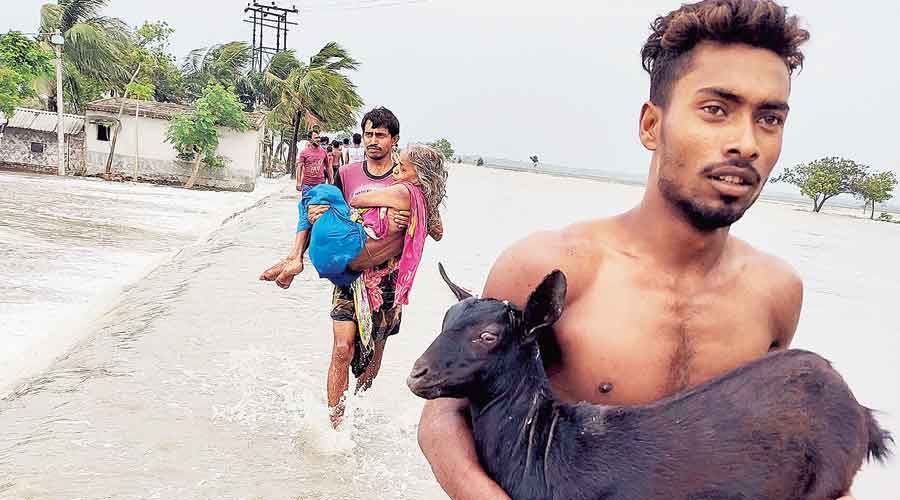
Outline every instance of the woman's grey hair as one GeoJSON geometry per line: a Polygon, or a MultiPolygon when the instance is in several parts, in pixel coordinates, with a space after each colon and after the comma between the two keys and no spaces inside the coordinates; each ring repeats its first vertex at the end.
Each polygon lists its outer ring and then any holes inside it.
{"type": "Polygon", "coordinates": [[[433,227],[440,219],[439,209],[446,196],[446,183],[448,176],[448,172],[445,167],[442,155],[436,150],[428,146],[420,144],[413,144],[406,149],[406,153],[410,162],[415,166],[420,185],[425,198],[428,212],[427,223],[429,228],[433,227]]]}

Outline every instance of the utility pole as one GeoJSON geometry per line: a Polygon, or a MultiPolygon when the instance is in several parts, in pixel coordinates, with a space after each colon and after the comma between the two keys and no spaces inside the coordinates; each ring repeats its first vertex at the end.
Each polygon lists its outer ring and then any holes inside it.
{"type": "Polygon", "coordinates": [[[64,43],[64,39],[61,33],[56,33],[51,36],[50,42],[54,47],[56,55],[56,73],[57,109],[58,121],[57,128],[58,175],[65,176],[66,172],[65,167],[65,142],[63,120],[63,111],[64,109],[62,83],[62,59],[61,50],[64,43]]]}
{"type": "Polygon", "coordinates": [[[252,4],[248,3],[243,13],[252,13],[249,19],[243,21],[253,25],[252,46],[253,46],[252,71],[261,72],[265,70],[266,56],[272,56],[287,49],[287,35],[290,25],[298,26],[297,22],[290,21],[288,16],[300,13],[294,4],[290,9],[279,7],[272,1],[270,6],[262,4],[257,0],[253,0],[252,4]],[[274,46],[266,46],[264,42],[264,33],[267,28],[274,31],[276,42],[274,46]]]}

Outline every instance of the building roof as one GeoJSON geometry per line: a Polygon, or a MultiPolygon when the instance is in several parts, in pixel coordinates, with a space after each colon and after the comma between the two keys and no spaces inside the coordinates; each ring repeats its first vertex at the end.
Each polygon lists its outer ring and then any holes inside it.
{"type": "MultiPolygon", "coordinates": [[[[46,132],[57,132],[58,114],[54,112],[23,108],[16,108],[14,114],[10,119],[7,127],[25,129],[46,132]]],[[[65,134],[75,135],[81,132],[84,126],[84,117],[79,115],[63,114],[63,130],[65,134]]],[[[0,111],[0,121],[5,120],[4,114],[0,111]]]]}
{"type": "MultiPolygon", "coordinates": [[[[141,117],[145,117],[164,120],[169,120],[177,114],[193,110],[193,106],[171,103],[166,103],[151,101],[141,101],[133,99],[126,99],[119,97],[110,97],[88,103],[87,111],[117,114],[124,100],[123,113],[134,117],[139,110],[141,117]],[[140,106],[138,111],[138,102],[140,106]]],[[[258,129],[263,125],[266,114],[259,112],[246,113],[253,129],[258,129]]]]}

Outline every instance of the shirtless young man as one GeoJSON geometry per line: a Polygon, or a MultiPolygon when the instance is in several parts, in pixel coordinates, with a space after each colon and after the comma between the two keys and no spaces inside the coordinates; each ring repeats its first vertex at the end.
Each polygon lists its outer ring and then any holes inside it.
{"type": "MultiPolygon", "coordinates": [[[[625,213],[531,236],[509,247],[493,265],[483,295],[523,305],[529,292],[553,269],[563,269],[569,281],[566,310],[555,328],[555,340],[542,347],[553,389],[566,401],[611,404],[645,404],[699,384],[769,352],[788,348],[796,329],[802,304],[802,282],[789,265],[729,235],[729,229],[756,200],[781,153],[784,121],[787,117],[792,71],[803,63],[799,47],[809,36],[781,6],[766,0],[706,0],[677,10],[656,20],[641,55],[651,78],[650,99],[641,109],[638,134],[643,147],[653,152],[646,191],[640,205],[625,213]]],[[[441,399],[426,403],[419,426],[419,443],[441,486],[454,499],[508,498],[504,491],[488,477],[479,464],[465,415],[466,401],[441,399]]]]}

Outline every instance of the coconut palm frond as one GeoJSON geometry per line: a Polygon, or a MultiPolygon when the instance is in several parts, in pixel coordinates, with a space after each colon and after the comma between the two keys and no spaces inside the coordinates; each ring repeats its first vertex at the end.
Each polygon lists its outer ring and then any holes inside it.
{"type": "Polygon", "coordinates": [[[51,33],[59,30],[63,13],[63,8],[57,4],[45,4],[41,6],[40,17],[41,21],[40,28],[40,33],[51,33]]]}
{"type": "Polygon", "coordinates": [[[268,65],[265,73],[273,75],[283,80],[287,78],[292,70],[300,66],[301,64],[293,50],[286,50],[273,56],[268,65]]]}
{"type": "Polygon", "coordinates": [[[181,69],[184,76],[188,78],[193,77],[203,72],[206,62],[210,52],[216,49],[219,45],[215,45],[207,47],[203,47],[191,50],[185,58],[182,64],[181,69]]]}
{"type": "Polygon", "coordinates": [[[219,68],[234,75],[246,73],[252,59],[252,49],[246,42],[230,42],[221,46],[217,53],[215,62],[219,68]]]}
{"type": "Polygon", "coordinates": [[[108,4],[108,0],[59,0],[59,5],[62,9],[59,27],[64,33],[79,23],[98,16],[100,11],[108,4]]]}
{"type": "Polygon", "coordinates": [[[83,22],[94,26],[104,31],[111,41],[118,43],[126,43],[131,41],[131,33],[127,24],[122,20],[117,18],[105,16],[96,16],[85,20],[83,22]]]}
{"type": "Polygon", "coordinates": [[[207,83],[214,82],[219,83],[226,87],[235,87],[246,84],[240,82],[250,74],[247,70],[252,59],[252,48],[244,42],[230,42],[192,50],[184,60],[182,70],[185,79],[193,81],[193,86],[196,91],[205,87],[207,83]]]}
{"type": "Polygon", "coordinates": [[[120,52],[102,29],[96,25],[87,23],[79,23],[67,31],[63,51],[66,57],[81,73],[98,81],[108,83],[114,81],[116,76],[119,72],[118,64],[120,52]]]}
{"type": "Polygon", "coordinates": [[[348,71],[358,69],[359,63],[353,58],[349,54],[345,49],[335,42],[329,42],[316,54],[310,58],[309,67],[324,67],[332,71],[348,71]]]}

